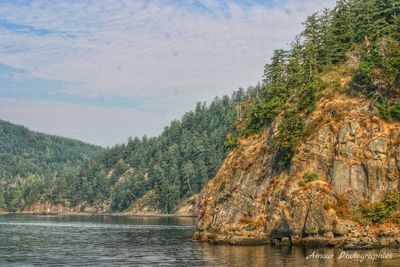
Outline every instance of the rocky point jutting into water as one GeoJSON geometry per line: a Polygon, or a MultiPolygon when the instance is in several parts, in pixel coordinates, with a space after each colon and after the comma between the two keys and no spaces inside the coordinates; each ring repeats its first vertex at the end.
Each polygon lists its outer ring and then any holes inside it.
{"type": "Polygon", "coordinates": [[[399,186],[400,154],[400,49],[399,6],[397,2],[362,1],[338,1],[334,9],[309,16],[304,23],[304,30],[292,42],[289,50],[279,49],[274,51],[270,63],[265,65],[263,85],[258,99],[251,99],[239,106],[237,116],[237,135],[232,134],[227,143],[232,150],[214,178],[205,186],[199,195],[198,231],[192,236],[195,240],[234,244],[251,244],[270,243],[280,245],[332,246],[350,248],[366,248],[390,246],[400,246],[400,197],[399,186]]]}
{"type": "Polygon", "coordinates": [[[400,147],[400,124],[387,122],[379,118],[377,110],[372,107],[370,100],[360,95],[352,97],[343,94],[332,97],[324,97],[318,101],[317,108],[307,122],[313,127],[297,146],[289,168],[284,170],[274,169],[275,151],[271,148],[278,131],[279,117],[259,134],[240,139],[237,147],[230,153],[214,179],[209,182],[200,195],[198,230],[192,237],[196,240],[217,243],[242,244],[258,244],[262,243],[289,244],[347,247],[369,247],[394,246],[400,243],[398,227],[393,224],[370,225],[358,223],[355,213],[349,214],[348,210],[356,210],[360,203],[376,203],[383,200],[386,193],[399,189],[400,147]]]}

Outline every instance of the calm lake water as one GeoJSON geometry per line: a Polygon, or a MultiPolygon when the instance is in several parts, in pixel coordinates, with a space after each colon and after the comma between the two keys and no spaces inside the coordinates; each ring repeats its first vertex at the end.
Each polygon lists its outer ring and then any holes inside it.
{"type": "MultiPolygon", "coordinates": [[[[248,247],[238,246],[210,245],[191,241],[191,236],[195,229],[195,218],[98,216],[30,216],[0,215],[0,266],[35,266],[39,265],[52,266],[220,266],[400,266],[400,250],[393,249],[380,251],[392,256],[392,259],[378,260],[373,262],[369,259],[362,263],[355,260],[338,260],[339,256],[344,251],[336,249],[318,249],[314,251],[328,255],[333,255],[333,259],[325,260],[311,259],[307,260],[306,256],[312,253],[315,249],[291,248],[279,248],[268,246],[256,246],[248,247]]],[[[350,254],[356,253],[360,255],[377,254],[378,250],[370,251],[349,251],[350,254]]]]}

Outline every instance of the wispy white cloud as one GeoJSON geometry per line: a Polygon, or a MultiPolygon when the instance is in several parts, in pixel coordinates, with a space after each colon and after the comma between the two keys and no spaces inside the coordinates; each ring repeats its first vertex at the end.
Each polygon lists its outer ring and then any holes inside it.
{"type": "MultiPolygon", "coordinates": [[[[215,96],[229,93],[240,86],[245,87],[250,84],[254,84],[261,79],[264,64],[268,61],[273,49],[285,46],[301,29],[301,23],[306,16],[324,7],[333,7],[335,0],[319,1],[308,0],[300,1],[200,1],[142,1],[34,1],[24,4],[13,2],[0,4],[0,18],[10,24],[24,26],[28,33],[17,31],[11,27],[0,27],[0,62],[18,69],[22,69],[31,77],[46,80],[58,80],[74,86],[64,88],[70,93],[88,96],[114,96],[152,99],[152,103],[143,103],[143,110],[149,109],[168,111],[172,119],[185,111],[197,101],[210,100],[215,96]],[[41,31],[34,30],[28,34],[30,29],[41,29],[41,31]]],[[[146,121],[150,112],[129,114],[146,121]]],[[[136,129],[125,136],[139,134],[136,129]]]]}

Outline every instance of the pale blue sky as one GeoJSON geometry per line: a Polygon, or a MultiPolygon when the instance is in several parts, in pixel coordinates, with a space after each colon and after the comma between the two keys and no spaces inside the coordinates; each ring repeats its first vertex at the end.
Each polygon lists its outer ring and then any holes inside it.
{"type": "Polygon", "coordinates": [[[302,28],[301,23],[306,16],[325,7],[332,7],[335,1],[286,1],[122,1],[0,1],[0,118],[24,125],[39,131],[70,137],[105,146],[125,142],[129,136],[156,135],[173,119],[178,118],[186,111],[192,109],[197,101],[210,101],[213,97],[228,94],[239,87],[246,87],[261,80],[264,65],[275,48],[285,47],[302,28]]]}

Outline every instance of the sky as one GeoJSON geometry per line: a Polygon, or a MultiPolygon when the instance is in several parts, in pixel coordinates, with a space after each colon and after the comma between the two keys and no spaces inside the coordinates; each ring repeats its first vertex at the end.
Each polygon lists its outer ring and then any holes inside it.
{"type": "Polygon", "coordinates": [[[263,68],[268,61],[274,49],[285,48],[302,29],[302,22],[307,16],[325,7],[332,8],[336,0],[317,1],[313,0],[274,0],[213,1],[209,0],[165,1],[140,0],[128,1],[82,1],[0,0],[0,119],[23,125],[37,131],[68,137],[103,146],[110,146],[127,141],[129,136],[157,136],[172,119],[178,119],[186,112],[194,108],[197,101],[210,101],[217,96],[229,95],[239,87],[245,88],[262,80],[263,68]]]}

